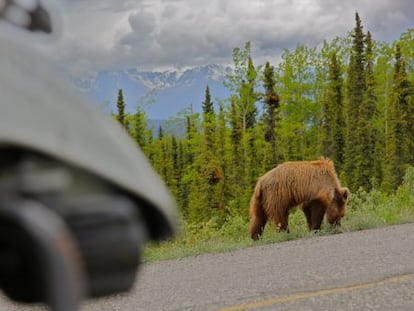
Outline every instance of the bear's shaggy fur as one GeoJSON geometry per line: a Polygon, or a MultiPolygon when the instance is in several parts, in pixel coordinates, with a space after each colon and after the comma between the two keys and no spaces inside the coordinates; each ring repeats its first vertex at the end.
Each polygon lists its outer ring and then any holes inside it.
{"type": "Polygon", "coordinates": [[[288,219],[290,210],[299,205],[300,205],[306,217],[309,229],[312,230],[319,230],[325,213],[330,224],[340,225],[340,220],[345,214],[346,207],[349,189],[341,186],[335,172],[334,166],[332,161],[326,158],[320,158],[319,160],[311,161],[286,162],[277,166],[258,179],[250,205],[250,215],[251,221],[249,230],[251,237],[255,240],[259,239],[268,220],[274,222],[278,231],[284,230],[288,230],[288,219]]]}

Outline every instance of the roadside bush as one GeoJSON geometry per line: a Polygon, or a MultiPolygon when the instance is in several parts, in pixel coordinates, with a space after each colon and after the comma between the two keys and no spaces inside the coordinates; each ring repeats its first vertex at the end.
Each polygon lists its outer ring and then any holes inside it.
{"type": "Polygon", "coordinates": [[[351,193],[348,206],[348,213],[343,223],[345,231],[350,231],[359,230],[382,226],[414,221],[414,168],[410,167],[406,172],[403,183],[397,190],[395,194],[389,195],[381,192],[376,188],[368,192],[361,189],[355,193],[351,193]]]}

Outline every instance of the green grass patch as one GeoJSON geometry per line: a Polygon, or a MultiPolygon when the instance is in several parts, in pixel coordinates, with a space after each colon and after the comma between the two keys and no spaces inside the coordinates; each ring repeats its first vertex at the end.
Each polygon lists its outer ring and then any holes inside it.
{"type": "Polygon", "coordinates": [[[200,224],[191,224],[183,223],[179,234],[175,239],[158,244],[149,244],[144,253],[144,261],[154,261],[179,258],[213,252],[222,252],[239,249],[251,246],[268,244],[323,235],[354,231],[390,225],[414,222],[414,168],[409,168],[402,185],[393,196],[385,194],[376,189],[369,192],[361,190],[351,194],[349,200],[347,214],[343,220],[341,228],[333,228],[324,223],[320,232],[316,233],[308,231],[305,217],[300,210],[293,211],[289,218],[290,233],[276,233],[272,223],[267,225],[260,241],[255,242],[251,240],[248,234],[248,219],[239,215],[229,215],[225,221],[220,221],[219,217],[213,216],[208,222],[200,224]]]}

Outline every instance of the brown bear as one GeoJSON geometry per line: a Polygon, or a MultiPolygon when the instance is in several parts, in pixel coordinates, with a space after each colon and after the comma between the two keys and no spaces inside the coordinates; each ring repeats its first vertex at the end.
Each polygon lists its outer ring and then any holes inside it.
{"type": "Polygon", "coordinates": [[[288,231],[288,222],[289,212],[295,207],[300,205],[306,217],[307,223],[310,230],[319,230],[325,213],[330,224],[340,225],[340,220],[345,214],[346,207],[349,190],[345,187],[341,187],[334,168],[333,162],[325,157],[315,161],[308,161],[286,162],[277,166],[259,178],[252,197],[249,210],[251,221],[249,231],[252,239],[257,240],[261,235],[268,220],[274,222],[278,231],[288,231]]]}

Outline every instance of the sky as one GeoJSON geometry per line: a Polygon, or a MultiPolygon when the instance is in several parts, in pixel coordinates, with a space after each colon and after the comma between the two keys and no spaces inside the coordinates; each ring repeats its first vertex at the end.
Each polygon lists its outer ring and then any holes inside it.
{"type": "Polygon", "coordinates": [[[253,60],[257,63],[278,62],[283,49],[293,49],[299,44],[314,47],[337,36],[344,36],[355,27],[355,12],[359,12],[365,31],[371,31],[374,39],[392,42],[409,28],[414,28],[414,1],[409,0],[207,0],[61,0],[59,6],[63,21],[63,25],[56,55],[61,63],[65,64],[72,74],[80,76],[104,70],[116,70],[130,68],[137,68],[141,70],[162,70],[176,68],[185,68],[209,64],[231,64],[233,47],[243,48],[247,41],[251,42],[253,60]]]}

